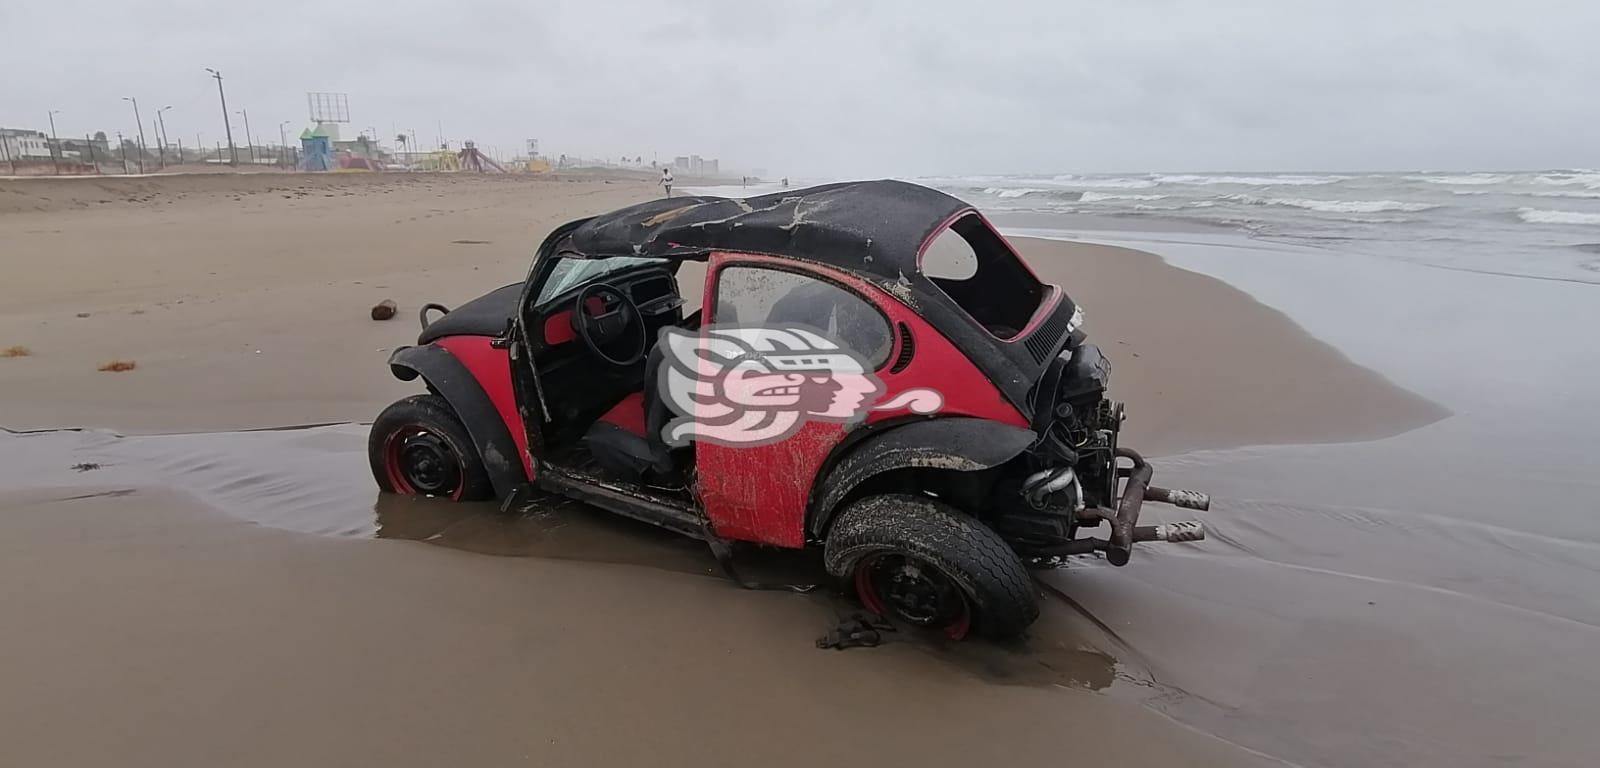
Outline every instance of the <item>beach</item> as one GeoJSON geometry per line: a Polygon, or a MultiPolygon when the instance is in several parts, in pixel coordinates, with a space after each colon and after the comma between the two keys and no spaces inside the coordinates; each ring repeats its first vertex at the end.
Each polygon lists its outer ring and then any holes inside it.
{"type": "MultiPolygon", "coordinates": [[[[1439,326],[1461,325],[1425,299],[1395,299],[1382,267],[1343,279],[1316,258],[1268,264],[1222,235],[998,220],[1041,279],[1063,285],[1086,312],[1086,331],[1113,361],[1112,395],[1129,406],[1124,441],[1157,460],[1157,480],[1214,492],[1210,542],[1140,549],[1126,569],[1092,558],[1039,577],[1045,615],[1018,646],[948,645],[911,637],[844,653],[817,650],[812,642],[853,607],[842,596],[741,591],[721,578],[703,548],[566,503],[519,510],[380,498],[366,469],[364,421],[419,387],[388,375],[391,349],[415,342],[417,309],[430,300],[452,306],[524,276],[536,245],[557,224],[659,195],[640,179],[405,174],[249,175],[0,181],[0,345],[28,351],[0,362],[0,544],[0,722],[10,723],[0,763],[69,765],[498,764],[811,765],[826,761],[953,765],[984,761],[1102,761],[1136,765],[1357,765],[1580,764],[1595,742],[1579,725],[1595,703],[1592,671],[1569,672],[1600,620],[1592,596],[1591,523],[1568,511],[1538,540],[1506,532],[1512,489],[1483,436],[1506,425],[1497,386],[1451,385],[1447,363],[1417,364],[1383,327],[1408,307],[1439,326]],[[1343,326],[1317,292],[1353,280],[1372,314],[1343,326]],[[367,312],[383,298],[399,304],[395,320],[375,323],[367,312]],[[1488,478],[1488,498],[1452,478],[1464,471],[1488,478]],[[97,370],[115,359],[137,363],[123,373],[97,370]]],[[[1565,294],[1524,296],[1516,306],[1568,306],[1565,294]]],[[[1574,425],[1549,450],[1574,454],[1582,438],[1574,425]]],[[[1464,297],[1481,284],[1446,283],[1464,297]]]]}

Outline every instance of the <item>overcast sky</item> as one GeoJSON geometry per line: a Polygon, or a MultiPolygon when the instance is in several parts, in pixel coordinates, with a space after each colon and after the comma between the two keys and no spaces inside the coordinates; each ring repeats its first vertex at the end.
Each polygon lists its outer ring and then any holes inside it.
{"type": "MultiPolygon", "coordinates": [[[[356,129],[414,131],[423,141],[472,139],[510,155],[525,137],[538,137],[545,152],[593,156],[702,154],[732,166],[794,176],[1233,170],[1515,169],[1600,166],[1600,2],[1355,1],[1039,2],[664,0],[461,1],[87,2],[76,0],[0,0],[0,126],[45,129],[52,108],[62,135],[136,130],[127,96],[138,97],[147,127],[161,105],[173,140],[217,142],[224,132],[215,86],[203,67],[224,72],[230,110],[247,109],[258,142],[306,127],[305,91],[346,91],[356,129]]],[[[243,121],[235,114],[236,140],[243,145],[243,121]]]]}

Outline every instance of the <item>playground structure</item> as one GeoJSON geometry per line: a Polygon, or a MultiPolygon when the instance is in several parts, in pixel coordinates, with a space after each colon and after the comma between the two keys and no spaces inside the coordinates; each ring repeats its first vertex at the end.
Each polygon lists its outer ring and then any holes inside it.
{"type": "Polygon", "coordinates": [[[459,152],[459,169],[464,170],[470,170],[482,173],[488,170],[503,174],[510,172],[494,160],[477,149],[474,142],[469,140],[465,142],[464,148],[459,152]]]}
{"type": "Polygon", "coordinates": [[[334,138],[320,122],[315,128],[307,128],[300,136],[302,155],[296,169],[302,171],[320,172],[332,170],[338,167],[333,154],[332,142],[334,138]]]}
{"type": "Polygon", "coordinates": [[[351,122],[347,95],[339,93],[307,92],[308,116],[313,125],[300,133],[302,156],[296,167],[299,171],[320,172],[343,170],[378,171],[393,169],[430,172],[471,172],[507,174],[514,172],[547,173],[551,168],[549,162],[537,154],[537,140],[529,140],[530,154],[525,158],[513,158],[509,168],[478,148],[474,141],[465,141],[460,151],[452,151],[446,144],[434,151],[422,151],[414,137],[408,140],[404,134],[397,135],[395,141],[402,151],[391,153],[380,147],[375,136],[362,133],[353,140],[341,140],[340,126],[351,122]]]}

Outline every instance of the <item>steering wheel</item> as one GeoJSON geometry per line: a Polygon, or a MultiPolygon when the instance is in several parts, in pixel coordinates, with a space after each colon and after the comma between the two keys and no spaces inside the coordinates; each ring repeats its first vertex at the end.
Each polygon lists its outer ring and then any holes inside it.
{"type": "Polygon", "coordinates": [[[645,356],[647,349],[647,336],[643,319],[637,306],[626,293],[608,284],[596,282],[586,286],[576,297],[572,315],[572,323],[576,334],[582,339],[589,350],[601,359],[615,366],[624,367],[637,363],[645,356]],[[604,350],[605,346],[627,335],[630,328],[634,329],[636,340],[634,351],[626,357],[615,357],[604,350]]]}

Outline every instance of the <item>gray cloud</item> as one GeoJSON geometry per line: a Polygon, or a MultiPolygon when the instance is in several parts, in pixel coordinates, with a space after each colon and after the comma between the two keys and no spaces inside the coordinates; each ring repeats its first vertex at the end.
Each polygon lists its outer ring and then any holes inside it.
{"type": "Polygon", "coordinates": [[[281,2],[256,6],[197,2],[118,4],[59,1],[1,5],[0,126],[42,127],[51,108],[63,132],[134,130],[125,95],[139,97],[148,122],[155,107],[173,104],[166,121],[174,139],[219,141],[223,127],[207,65],[226,73],[230,107],[248,109],[255,133],[275,139],[280,120],[305,127],[305,90],[348,91],[356,129],[411,130],[430,142],[442,122],[444,136],[512,150],[526,137],[539,137],[548,152],[600,156],[696,153],[796,176],[1086,171],[1592,167],[1600,164],[1599,46],[1600,6],[1583,2],[1120,2],[644,2],[281,2]]]}

